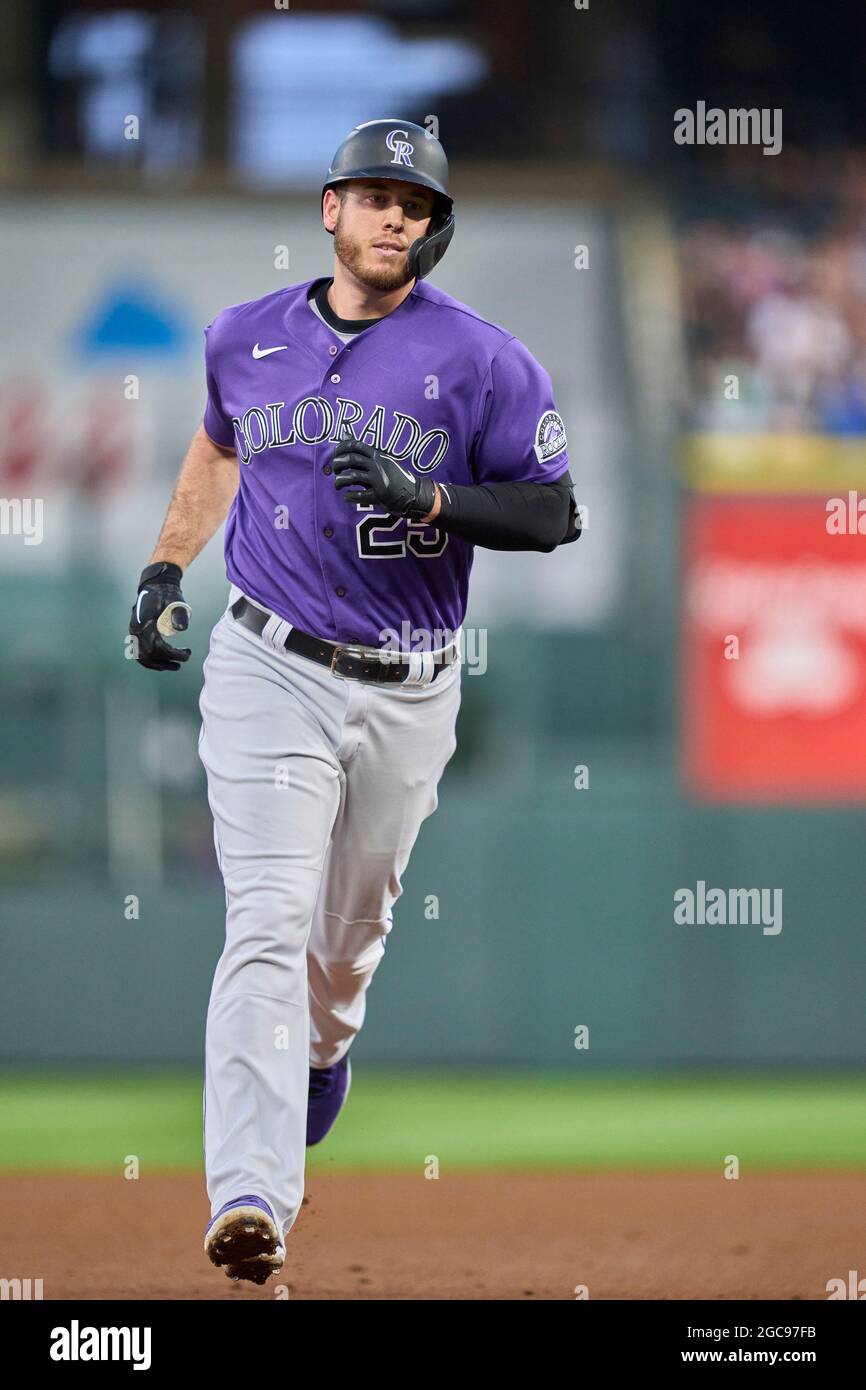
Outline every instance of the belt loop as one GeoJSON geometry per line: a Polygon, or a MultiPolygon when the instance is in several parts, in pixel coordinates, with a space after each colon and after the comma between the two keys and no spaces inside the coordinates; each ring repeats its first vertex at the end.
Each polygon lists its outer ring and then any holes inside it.
{"type": "Polygon", "coordinates": [[[274,650],[281,653],[285,652],[285,643],[293,625],[275,614],[271,614],[264,626],[261,635],[263,641],[274,650]]]}
{"type": "Polygon", "coordinates": [[[435,665],[433,653],[429,651],[416,651],[409,653],[408,672],[402,684],[407,685],[429,685],[432,681],[435,669],[435,665]]]}

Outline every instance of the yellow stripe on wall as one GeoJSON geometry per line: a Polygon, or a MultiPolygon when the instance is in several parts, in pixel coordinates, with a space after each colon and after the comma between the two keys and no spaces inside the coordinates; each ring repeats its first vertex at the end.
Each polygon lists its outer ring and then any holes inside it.
{"type": "Polygon", "coordinates": [[[683,436],[681,462],[683,479],[687,486],[701,493],[833,493],[851,488],[866,487],[866,438],[839,438],[815,434],[730,434],[703,433],[683,436]]]}

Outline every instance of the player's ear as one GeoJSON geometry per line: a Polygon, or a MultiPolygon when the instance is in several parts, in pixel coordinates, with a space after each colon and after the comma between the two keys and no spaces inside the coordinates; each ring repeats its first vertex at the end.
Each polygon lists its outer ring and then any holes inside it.
{"type": "Polygon", "coordinates": [[[326,189],[323,196],[322,213],[324,225],[327,231],[333,233],[337,221],[342,200],[339,193],[333,189],[326,189]]]}

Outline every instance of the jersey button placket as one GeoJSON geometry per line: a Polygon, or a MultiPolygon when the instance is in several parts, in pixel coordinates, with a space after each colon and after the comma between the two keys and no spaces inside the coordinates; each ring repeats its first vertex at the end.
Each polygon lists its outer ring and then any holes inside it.
{"type": "MultiPolygon", "coordinates": [[[[344,599],[348,592],[346,586],[342,584],[338,584],[333,587],[332,591],[338,599],[344,599]]],[[[334,526],[327,524],[322,527],[322,533],[325,538],[330,539],[334,536],[335,532],[334,526]]],[[[331,463],[324,463],[321,469],[323,476],[330,477],[334,471],[331,463]]],[[[341,376],[339,372],[334,372],[329,375],[328,381],[335,386],[340,384],[341,376]]],[[[331,344],[328,349],[330,357],[336,357],[340,350],[336,345],[331,344]]],[[[327,398],[331,394],[325,389],[322,394],[327,398]]],[[[339,559],[338,552],[330,552],[334,555],[335,561],[339,559]]],[[[331,401],[332,409],[337,410],[336,402],[331,401]]]]}

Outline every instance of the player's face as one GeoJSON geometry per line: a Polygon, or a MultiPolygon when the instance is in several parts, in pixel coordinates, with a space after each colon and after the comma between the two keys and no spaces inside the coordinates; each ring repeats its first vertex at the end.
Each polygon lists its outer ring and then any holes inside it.
{"type": "Polygon", "coordinates": [[[420,185],[390,180],[353,180],[346,185],[346,193],[338,214],[334,230],[336,255],[347,269],[364,284],[377,290],[388,291],[399,288],[412,279],[407,267],[407,251],[412,242],[428,230],[435,200],[432,192],[420,185]]]}

